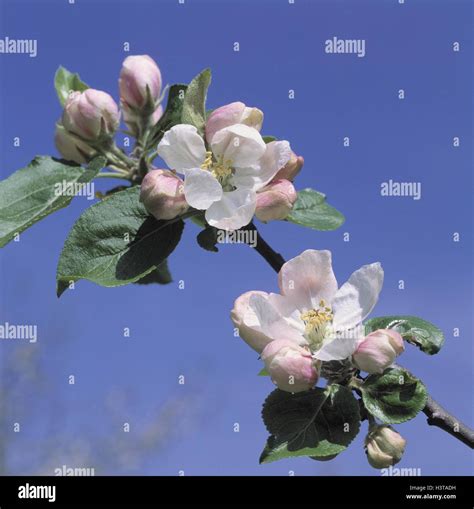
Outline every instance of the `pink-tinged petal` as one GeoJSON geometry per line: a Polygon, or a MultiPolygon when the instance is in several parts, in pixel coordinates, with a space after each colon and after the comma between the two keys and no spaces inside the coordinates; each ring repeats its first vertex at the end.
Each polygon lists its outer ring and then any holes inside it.
{"type": "Polygon", "coordinates": [[[266,146],[259,132],[253,128],[240,123],[235,125],[222,129],[214,134],[211,144],[212,151],[216,158],[223,161],[227,165],[238,168],[250,166],[258,162],[266,150],[266,146]]]}
{"type": "Polygon", "coordinates": [[[205,210],[215,202],[221,200],[223,193],[222,188],[219,182],[209,171],[198,168],[193,168],[191,169],[183,170],[185,175],[184,190],[184,194],[187,202],[190,206],[200,210],[205,210]]]}
{"type": "Polygon", "coordinates": [[[257,317],[260,325],[260,330],[267,336],[273,339],[286,339],[300,345],[307,345],[307,341],[299,330],[293,326],[291,322],[284,316],[280,312],[281,306],[278,310],[274,305],[274,301],[270,298],[259,295],[252,295],[249,300],[249,306],[257,317]]]}
{"type": "Polygon", "coordinates": [[[377,302],[383,283],[384,273],[381,264],[377,262],[372,264],[363,266],[352,274],[349,279],[337,292],[332,302],[332,307],[334,315],[333,325],[336,330],[351,328],[364,320],[372,310],[377,302]]]}
{"type": "Polygon", "coordinates": [[[258,317],[254,311],[249,305],[249,301],[252,295],[259,295],[265,297],[269,296],[267,293],[258,291],[250,291],[243,294],[235,300],[234,306],[231,312],[231,318],[234,324],[239,329],[239,336],[252,348],[258,352],[261,353],[268,343],[273,340],[261,331],[260,322],[258,317]]]}
{"type": "Polygon", "coordinates": [[[324,300],[329,305],[337,289],[337,282],[332,269],[331,251],[306,250],[300,255],[290,260],[283,265],[279,274],[279,284],[281,293],[290,299],[301,310],[307,310],[319,307],[320,300],[324,300]]]}
{"type": "Polygon", "coordinates": [[[233,179],[234,183],[237,187],[242,187],[259,190],[269,183],[283,166],[289,161],[292,152],[288,141],[283,140],[271,142],[266,145],[265,151],[261,158],[254,164],[247,167],[242,166],[237,169],[233,179]]]}
{"type": "Polygon", "coordinates": [[[256,196],[253,191],[242,189],[237,189],[230,192],[224,192],[221,199],[212,203],[207,210],[205,216],[207,221],[211,226],[228,231],[232,230],[236,230],[250,223],[255,212],[256,200],[256,196]]]}
{"type": "Polygon", "coordinates": [[[200,168],[206,157],[206,150],[203,139],[198,133],[196,127],[186,124],[180,124],[173,127],[165,133],[158,146],[158,154],[165,161],[169,168],[181,172],[184,170],[194,168],[200,168]]]}

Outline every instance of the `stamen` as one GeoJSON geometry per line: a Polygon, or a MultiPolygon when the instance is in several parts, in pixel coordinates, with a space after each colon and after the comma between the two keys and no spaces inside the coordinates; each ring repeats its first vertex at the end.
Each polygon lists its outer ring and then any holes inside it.
{"type": "Polygon", "coordinates": [[[305,336],[310,344],[310,347],[315,350],[319,349],[322,345],[324,340],[328,324],[332,322],[333,318],[333,314],[331,308],[327,306],[324,300],[320,300],[318,309],[312,309],[300,315],[305,324],[305,336]]]}

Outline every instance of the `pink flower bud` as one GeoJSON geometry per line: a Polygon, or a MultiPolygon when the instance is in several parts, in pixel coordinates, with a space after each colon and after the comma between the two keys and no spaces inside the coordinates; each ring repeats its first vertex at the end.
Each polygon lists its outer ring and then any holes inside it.
{"type": "Polygon", "coordinates": [[[150,105],[150,112],[160,98],[162,82],[161,72],[154,60],[147,55],[128,56],[124,61],[122,67],[119,80],[119,85],[121,101],[129,107],[140,110],[150,105]]]}
{"type": "Polygon", "coordinates": [[[263,121],[263,112],[257,108],[251,107],[247,107],[243,102],[235,102],[215,109],[208,117],[205,128],[207,141],[210,143],[215,133],[224,128],[236,124],[244,124],[259,130],[261,129],[263,121]]]}
{"type": "Polygon", "coordinates": [[[266,296],[267,294],[261,291],[250,291],[241,295],[235,300],[233,308],[231,312],[231,318],[234,324],[238,329],[239,335],[248,345],[260,354],[270,341],[271,343],[271,338],[270,338],[258,330],[259,326],[259,320],[253,310],[249,306],[249,302],[252,295],[259,295],[266,296]]]}
{"type": "Polygon", "coordinates": [[[117,105],[110,95],[102,91],[92,89],[88,89],[83,92],[75,92],[71,93],[66,102],[62,118],[62,123],[67,130],[87,140],[96,141],[102,135],[113,136],[119,125],[120,113],[117,105]]]}
{"type": "Polygon", "coordinates": [[[167,220],[172,219],[184,213],[188,209],[188,205],[185,199],[183,188],[184,182],[172,172],[167,170],[151,170],[144,178],[141,184],[140,200],[144,205],[150,214],[154,216],[157,220],[167,220]]]}
{"type": "Polygon", "coordinates": [[[282,168],[278,172],[274,178],[274,180],[283,179],[290,180],[288,181],[293,181],[300,171],[303,166],[304,162],[304,158],[301,156],[297,156],[293,151],[287,164],[282,168]]]}
{"type": "Polygon", "coordinates": [[[255,215],[260,221],[265,222],[273,220],[280,220],[286,218],[291,211],[294,204],[297,198],[297,194],[292,182],[282,179],[271,182],[257,193],[257,199],[255,215]]]}
{"type": "Polygon", "coordinates": [[[58,151],[59,151],[63,158],[69,161],[73,161],[79,164],[87,163],[93,158],[96,153],[95,150],[77,137],[65,130],[62,123],[56,124],[55,138],[55,144],[58,151]]]}
{"type": "Polygon", "coordinates": [[[407,441],[397,432],[389,426],[385,425],[374,425],[370,430],[365,440],[365,444],[368,460],[371,466],[378,469],[387,468],[399,462],[403,455],[407,441]]]}
{"type": "Polygon", "coordinates": [[[358,342],[356,350],[353,355],[353,362],[358,368],[371,374],[380,374],[394,362],[395,358],[404,351],[404,343],[402,338],[399,333],[391,329],[379,329],[369,334],[358,342]]]}
{"type": "Polygon", "coordinates": [[[282,390],[294,393],[308,390],[313,387],[319,378],[319,374],[316,368],[310,352],[292,341],[286,340],[273,340],[264,349],[261,355],[262,360],[265,362],[265,367],[274,383],[282,390]]]}

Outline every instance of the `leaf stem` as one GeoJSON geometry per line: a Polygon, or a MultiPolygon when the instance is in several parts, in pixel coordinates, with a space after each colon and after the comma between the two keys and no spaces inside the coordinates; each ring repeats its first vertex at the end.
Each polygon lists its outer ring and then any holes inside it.
{"type": "MultiPolygon", "coordinates": [[[[470,428],[446,410],[429,395],[426,404],[422,411],[427,417],[427,423],[432,426],[436,426],[468,446],[472,449],[474,448],[474,430],[470,428]]],[[[277,273],[278,273],[286,260],[270,246],[261,236],[254,224],[252,222],[241,230],[257,231],[257,244],[254,248],[277,273]]]]}

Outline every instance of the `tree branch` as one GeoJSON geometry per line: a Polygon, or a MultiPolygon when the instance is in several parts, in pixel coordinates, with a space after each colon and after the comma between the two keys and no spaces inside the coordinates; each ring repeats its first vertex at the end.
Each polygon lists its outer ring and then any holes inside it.
{"type": "MultiPolygon", "coordinates": [[[[429,395],[425,406],[423,412],[427,417],[427,423],[432,426],[436,426],[470,447],[474,449],[474,431],[446,410],[429,395]]],[[[256,231],[256,246],[253,246],[249,243],[268,263],[278,273],[285,262],[284,258],[278,253],[262,238],[254,224],[251,223],[242,230],[256,231]]]]}

